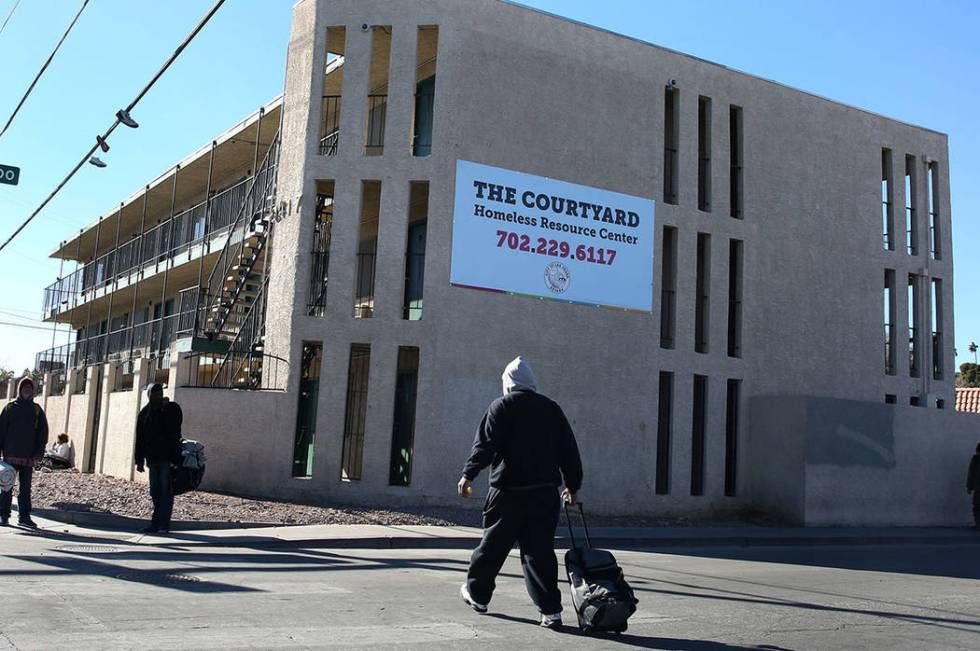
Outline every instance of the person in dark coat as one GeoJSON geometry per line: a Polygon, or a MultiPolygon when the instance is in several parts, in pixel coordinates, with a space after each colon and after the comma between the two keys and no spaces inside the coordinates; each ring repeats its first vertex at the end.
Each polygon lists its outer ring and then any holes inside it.
{"type": "Polygon", "coordinates": [[[561,596],[558,586],[558,564],[554,549],[554,536],[560,509],[559,487],[564,483],[561,499],[574,505],[583,479],[581,460],[573,432],[560,406],[537,391],[537,383],[530,365],[519,356],[506,367],[502,378],[504,395],[491,403],[478,428],[470,457],[465,464],[458,488],[459,495],[467,499],[472,491],[472,483],[482,469],[490,466],[490,486],[483,512],[484,536],[472,555],[466,582],[459,588],[463,600],[479,613],[486,612],[495,587],[495,579],[515,542],[519,544],[526,589],[540,612],[542,626],[555,629],[561,625],[561,596]]]}
{"type": "Polygon", "coordinates": [[[172,464],[178,464],[181,459],[180,449],[182,418],[182,412],[178,404],[165,399],[162,385],[154,384],[148,390],[149,403],[140,411],[137,419],[135,453],[136,470],[143,473],[145,465],[149,467],[149,481],[151,498],[153,502],[153,513],[151,523],[142,531],[152,533],[158,532],[169,533],[174,500],[172,464]]]}
{"type": "Polygon", "coordinates": [[[972,499],[973,513],[975,524],[975,528],[980,532],[980,444],[977,444],[976,453],[972,458],[969,466],[967,480],[967,491],[972,493],[972,499]]]}
{"type": "MultiPolygon", "coordinates": [[[[0,415],[0,448],[4,461],[16,469],[19,477],[18,510],[18,521],[21,526],[32,528],[38,527],[30,517],[32,508],[31,501],[31,487],[34,459],[42,459],[48,438],[48,424],[43,409],[34,402],[35,384],[31,378],[25,377],[18,384],[16,400],[7,404],[0,415]]],[[[11,514],[12,500],[12,491],[0,492],[0,524],[7,526],[11,514]]]]}

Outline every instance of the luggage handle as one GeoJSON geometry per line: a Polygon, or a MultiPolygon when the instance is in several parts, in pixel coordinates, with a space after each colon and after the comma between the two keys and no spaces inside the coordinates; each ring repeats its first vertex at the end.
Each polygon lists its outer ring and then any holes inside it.
{"type": "MultiPolygon", "coordinates": [[[[576,502],[580,515],[585,534],[586,541],[589,549],[593,548],[582,504],[582,502],[576,502]]],[[[566,518],[566,523],[569,533],[569,535],[573,549],[577,547],[575,543],[575,538],[572,529],[569,514],[569,504],[563,501],[563,506],[566,518]]]]}

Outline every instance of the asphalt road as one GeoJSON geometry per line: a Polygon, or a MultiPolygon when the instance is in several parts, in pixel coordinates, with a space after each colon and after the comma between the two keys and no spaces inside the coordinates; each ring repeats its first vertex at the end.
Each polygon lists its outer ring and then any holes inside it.
{"type": "Polygon", "coordinates": [[[469,553],[450,550],[340,550],[289,548],[207,547],[196,544],[192,535],[176,535],[164,544],[137,544],[137,538],[62,534],[32,535],[7,531],[0,535],[0,649],[217,648],[513,648],[798,649],[980,649],[980,545],[790,547],[674,550],[669,553],[616,551],[641,602],[626,635],[588,638],[577,633],[566,596],[565,631],[553,632],[536,627],[536,612],[526,596],[516,555],[507,562],[488,616],[477,615],[460,602],[457,589],[464,575],[469,553]]]}

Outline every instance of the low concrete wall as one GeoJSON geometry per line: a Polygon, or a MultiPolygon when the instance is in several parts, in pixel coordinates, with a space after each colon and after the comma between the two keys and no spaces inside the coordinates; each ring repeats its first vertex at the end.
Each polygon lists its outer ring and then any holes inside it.
{"type": "Polygon", "coordinates": [[[201,441],[206,446],[207,466],[202,489],[272,497],[293,496],[282,493],[281,486],[288,482],[292,459],[293,433],[295,425],[295,396],[281,392],[247,391],[176,387],[174,398],[183,411],[183,437],[201,441]]]}
{"type": "Polygon", "coordinates": [[[791,522],[810,526],[831,525],[969,525],[972,521],[969,496],[965,489],[966,468],[980,438],[980,417],[950,411],[834,399],[781,396],[753,398],[750,405],[750,430],[747,444],[752,462],[749,466],[749,498],[754,506],[791,522]]]}
{"type": "MultiPolygon", "coordinates": [[[[76,465],[82,472],[92,472],[96,469],[92,467],[88,463],[92,442],[94,409],[97,400],[96,389],[99,380],[98,375],[102,373],[102,366],[94,366],[84,370],[73,372],[73,376],[77,373],[84,374],[84,379],[78,380],[85,383],[85,393],[69,395],[70,404],[66,432],[74,443],[76,458],[76,465]]],[[[75,383],[70,383],[65,392],[69,392],[75,383]]]]}
{"type": "MultiPolygon", "coordinates": [[[[49,444],[55,441],[58,435],[62,433],[67,433],[68,427],[70,396],[66,390],[65,394],[56,396],[47,396],[43,405],[49,428],[49,444]]],[[[77,441],[74,442],[77,450],[77,441]]]]}

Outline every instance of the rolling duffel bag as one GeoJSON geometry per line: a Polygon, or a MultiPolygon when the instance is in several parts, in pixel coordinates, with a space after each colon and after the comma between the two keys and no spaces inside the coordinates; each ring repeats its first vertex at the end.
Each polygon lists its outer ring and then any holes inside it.
{"type": "Polygon", "coordinates": [[[636,610],[637,600],[632,589],[626,581],[622,570],[609,550],[593,549],[581,503],[578,504],[585,535],[586,547],[577,547],[571,525],[567,502],[564,506],[571,547],[565,554],[565,565],[579,627],[584,633],[597,632],[626,632],[628,619],[636,610]]]}

